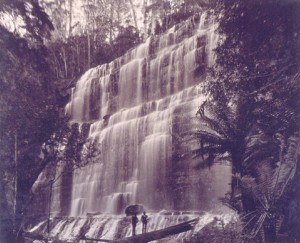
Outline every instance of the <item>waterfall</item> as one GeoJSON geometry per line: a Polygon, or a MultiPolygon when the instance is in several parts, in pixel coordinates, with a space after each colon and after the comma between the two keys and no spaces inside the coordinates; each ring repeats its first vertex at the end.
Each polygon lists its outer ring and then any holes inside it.
{"type": "MultiPolygon", "coordinates": [[[[115,228],[121,222],[125,207],[131,204],[142,204],[150,212],[154,214],[163,210],[176,211],[181,210],[210,210],[221,205],[217,200],[229,189],[230,167],[225,165],[217,165],[209,169],[197,169],[201,159],[187,158],[181,156],[194,144],[181,145],[181,139],[184,133],[196,129],[198,124],[195,115],[198,108],[205,99],[200,87],[206,76],[207,68],[213,64],[214,60],[213,50],[216,46],[217,38],[214,32],[216,26],[205,13],[200,16],[195,16],[180,24],[173,27],[162,35],[149,37],[144,43],[129,51],[125,55],[110,63],[98,66],[87,71],[78,81],[76,86],[72,91],[72,97],[66,108],[66,112],[71,116],[71,123],[90,123],[89,139],[96,143],[101,153],[97,162],[74,171],[70,191],[56,190],[54,194],[61,193],[61,197],[56,194],[54,216],[63,215],[59,207],[64,204],[64,193],[70,194],[70,208],[64,216],[79,218],[76,224],[85,224],[86,218],[79,223],[80,219],[90,213],[102,213],[102,217],[97,220],[98,227],[115,228]]],[[[157,220],[166,223],[160,213],[153,217],[158,219],[150,226],[156,229],[163,226],[157,220]]],[[[129,227],[122,236],[131,234],[129,227]]],[[[62,221],[54,226],[59,231],[62,221]]],[[[180,219],[175,217],[172,223],[180,219]]]]}

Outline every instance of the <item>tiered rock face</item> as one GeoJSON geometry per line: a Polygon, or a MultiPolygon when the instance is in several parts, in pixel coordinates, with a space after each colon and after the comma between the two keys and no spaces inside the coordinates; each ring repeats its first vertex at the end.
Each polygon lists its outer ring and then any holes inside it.
{"type": "Polygon", "coordinates": [[[59,183],[65,186],[54,190],[51,211],[53,216],[85,217],[87,213],[100,212],[107,215],[122,214],[126,206],[132,204],[143,204],[148,211],[157,212],[163,209],[172,210],[210,210],[219,205],[218,200],[227,190],[230,177],[230,168],[225,165],[214,166],[210,169],[200,169],[201,160],[181,156],[192,147],[198,146],[196,141],[183,144],[182,139],[184,134],[197,128],[198,124],[195,115],[200,105],[205,99],[201,91],[201,83],[206,77],[207,68],[214,63],[213,49],[216,45],[217,37],[214,32],[215,26],[205,13],[200,16],[196,16],[172,28],[161,36],[152,36],[139,46],[113,62],[90,69],[81,77],[72,93],[72,97],[66,108],[74,123],[90,123],[89,138],[96,142],[101,154],[97,162],[74,172],[72,180],[63,178],[59,183]]]}
{"type": "MultiPolygon", "coordinates": [[[[213,53],[216,37],[213,31],[214,27],[203,13],[202,17],[197,16],[171,29],[166,33],[160,36],[152,36],[144,43],[113,62],[93,68],[86,72],[77,83],[70,102],[67,107],[67,111],[71,116],[73,122],[82,123],[91,123],[90,132],[90,138],[97,140],[102,154],[99,162],[75,172],[73,176],[70,211],[70,216],[80,216],[90,212],[100,211],[110,213],[120,213],[127,204],[140,203],[151,209],[194,209],[205,208],[216,195],[208,190],[216,190],[214,181],[216,177],[217,169],[210,171],[205,179],[198,175],[196,180],[189,177],[196,173],[191,166],[191,161],[181,160],[182,147],[179,142],[182,131],[192,130],[195,126],[194,117],[198,107],[204,98],[198,85],[205,77],[206,69],[213,61],[213,53]]],[[[55,211],[62,212],[58,207],[55,211]]],[[[58,206],[64,203],[62,196],[62,201],[58,206]]]]}

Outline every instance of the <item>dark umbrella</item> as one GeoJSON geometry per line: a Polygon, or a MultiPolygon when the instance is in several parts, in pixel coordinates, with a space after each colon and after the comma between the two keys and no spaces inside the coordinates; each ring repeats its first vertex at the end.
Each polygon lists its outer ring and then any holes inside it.
{"type": "Polygon", "coordinates": [[[135,204],[137,205],[130,205],[126,207],[125,212],[126,216],[130,216],[140,214],[144,211],[144,207],[141,205],[135,204]]]}

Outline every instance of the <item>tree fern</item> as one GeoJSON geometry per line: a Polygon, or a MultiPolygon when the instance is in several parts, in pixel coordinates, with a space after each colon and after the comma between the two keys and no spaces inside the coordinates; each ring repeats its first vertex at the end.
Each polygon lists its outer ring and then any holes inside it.
{"type": "Polygon", "coordinates": [[[255,171],[256,172],[254,176],[246,176],[241,179],[242,181],[243,192],[248,194],[250,196],[257,202],[255,210],[249,213],[244,215],[245,220],[244,233],[247,238],[255,238],[261,230],[265,230],[265,228],[275,227],[274,234],[276,234],[278,222],[282,222],[283,214],[279,209],[280,205],[279,205],[287,187],[293,178],[295,174],[297,163],[297,156],[299,156],[300,148],[300,139],[299,135],[291,136],[286,142],[282,136],[277,135],[281,141],[279,161],[277,163],[277,167],[273,168],[272,164],[269,160],[260,161],[257,165],[255,171]]]}

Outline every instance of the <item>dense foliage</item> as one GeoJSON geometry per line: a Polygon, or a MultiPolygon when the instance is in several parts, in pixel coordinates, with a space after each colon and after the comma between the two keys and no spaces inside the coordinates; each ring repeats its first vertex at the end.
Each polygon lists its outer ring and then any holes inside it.
{"type": "Polygon", "coordinates": [[[57,79],[71,83],[88,69],[97,65],[109,62],[122,55],[129,49],[141,42],[141,35],[136,25],[136,17],[135,9],[130,1],[121,0],[117,2],[112,0],[100,1],[95,1],[87,0],[81,1],[81,7],[79,1],[71,0],[60,1],[58,0],[51,1],[43,0],[42,3],[54,23],[55,29],[51,39],[46,43],[50,54],[48,60],[52,69],[55,74],[57,79]],[[82,19],[77,17],[79,11],[82,19]]]}
{"type": "Polygon", "coordinates": [[[38,5],[35,1],[8,1],[1,4],[1,15],[13,14],[23,25],[19,33],[15,31],[13,32],[1,25],[0,30],[1,45],[0,48],[1,55],[0,64],[1,71],[0,86],[0,97],[1,109],[0,118],[1,134],[0,141],[1,145],[0,162],[0,184],[1,198],[0,227],[1,242],[13,242],[13,234],[17,235],[17,232],[20,227],[24,211],[24,204],[28,197],[32,185],[46,164],[46,160],[42,160],[39,156],[41,152],[41,147],[50,137],[56,127],[56,122],[58,110],[55,104],[56,99],[51,81],[51,72],[46,60],[47,51],[43,43],[43,38],[49,35],[52,28],[52,24],[45,13],[38,5]]]}
{"type": "Polygon", "coordinates": [[[289,234],[289,237],[298,239],[299,223],[295,222],[289,222],[291,212],[295,210],[294,205],[300,199],[296,197],[297,183],[297,163],[299,159],[299,132],[300,104],[298,99],[300,92],[299,46],[300,42],[299,27],[299,1],[291,1],[287,2],[274,0],[252,2],[241,0],[237,1],[217,1],[214,7],[215,17],[219,23],[218,31],[220,38],[216,53],[216,66],[211,72],[205,86],[206,91],[210,98],[199,110],[202,127],[197,133],[201,145],[196,154],[211,157],[216,155],[229,159],[232,163],[232,183],[231,192],[223,201],[243,215],[244,229],[244,238],[248,240],[274,242],[280,233],[289,234]],[[293,225],[288,232],[283,230],[286,224],[293,225]]]}

